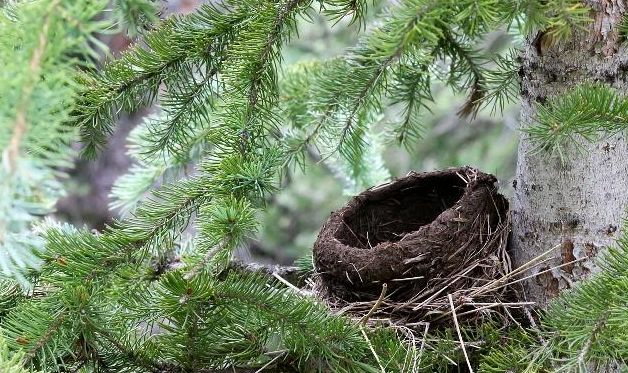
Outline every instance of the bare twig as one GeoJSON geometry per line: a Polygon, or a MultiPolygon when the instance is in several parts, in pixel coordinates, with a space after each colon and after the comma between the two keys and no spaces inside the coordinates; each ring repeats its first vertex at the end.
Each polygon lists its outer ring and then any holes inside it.
{"type": "Polygon", "coordinates": [[[359,323],[362,324],[366,324],[366,323],[370,317],[379,307],[383,301],[386,295],[387,291],[387,285],[385,282],[382,286],[382,289],[379,297],[375,304],[373,306],[368,313],[361,318],[359,323]]]}
{"type": "Polygon", "coordinates": [[[610,312],[605,312],[601,318],[597,321],[593,329],[591,330],[590,337],[586,340],[580,353],[578,356],[578,366],[586,369],[586,364],[587,356],[597,335],[606,323],[610,312]]]}
{"type": "Polygon", "coordinates": [[[279,354],[275,357],[262,366],[261,368],[255,371],[255,373],[259,373],[261,372],[273,363],[283,356],[284,356],[285,352],[284,352],[280,354],[279,354]]]}
{"type": "Polygon", "coordinates": [[[282,277],[277,273],[273,271],[272,276],[274,277],[288,287],[293,290],[297,293],[303,296],[307,296],[307,293],[297,287],[282,277]]]}

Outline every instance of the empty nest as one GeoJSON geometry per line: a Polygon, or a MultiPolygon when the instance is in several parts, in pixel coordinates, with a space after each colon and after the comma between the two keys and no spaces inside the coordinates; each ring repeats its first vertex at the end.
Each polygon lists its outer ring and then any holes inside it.
{"type": "Polygon", "coordinates": [[[346,206],[333,213],[323,227],[314,246],[314,262],[317,275],[315,289],[333,309],[374,321],[382,319],[398,323],[410,324],[414,322],[450,323],[452,310],[455,308],[458,319],[468,321],[496,313],[505,317],[509,307],[518,307],[511,284],[513,276],[507,246],[510,225],[507,200],[497,192],[496,178],[470,167],[464,167],[426,173],[410,173],[406,177],[370,189],[351,199],[346,206]]]}

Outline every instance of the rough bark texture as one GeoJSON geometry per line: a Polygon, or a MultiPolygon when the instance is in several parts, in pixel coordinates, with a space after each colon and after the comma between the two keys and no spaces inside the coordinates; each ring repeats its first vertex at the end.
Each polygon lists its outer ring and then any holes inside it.
{"type": "MultiPolygon", "coordinates": [[[[582,152],[571,146],[567,148],[565,164],[547,154],[535,152],[536,146],[524,134],[520,143],[513,209],[513,252],[516,265],[520,265],[556,246],[551,255],[551,260],[532,270],[532,274],[563,264],[562,269],[556,269],[527,281],[525,285],[528,298],[542,306],[562,291],[597,270],[593,258],[615,239],[628,205],[628,141],[625,135],[613,136],[594,144],[586,144],[582,152]],[[580,258],[587,258],[574,264],[563,265],[580,258]]],[[[588,31],[577,34],[569,41],[547,48],[539,35],[529,39],[523,55],[522,78],[522,127],[533,122],[537,107],[550,98],[586,81],[597,81],[609,84],[625,92],[628,88],[628,51],[625,44],[620,44],[616,28],[628,7],[624,0],[596,0],[587,3],[594,9],[592,16],[595,21],[588,31]]]]}

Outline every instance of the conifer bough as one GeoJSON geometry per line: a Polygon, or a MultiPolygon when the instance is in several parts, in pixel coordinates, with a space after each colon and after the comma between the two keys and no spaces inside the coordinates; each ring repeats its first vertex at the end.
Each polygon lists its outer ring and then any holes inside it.
{"type": "MultiPolygon", "coordinates": [[[[462,364],[485,371],[577,369],[626,360],[626,262],[628,246],[625,236],[599,260],[602,272],[580,287],[560,297],[541,319],[538,329],[513,317],[515,328],[486,318],[478,325],[457,322],[465,314],[450,293],[436,306],[451,305],[441,317],[454,317],[454,327],[434,328],[423,322],[400,324],[375,317],[379,307],[386,309],[387,295],[383,290],[373,305],[359,310],[360,320],[336,313],[274,271],[275,278],[231,264],[232,253],[255,233],[268,196],[278,189],[280,176],[315,153],[355,190],[378,184],[386,176],[379,150],[389,137],[409,146],[421,135],[421,115],[433,105],[432,86],[438,81],[469,97],[462,113],[473,114],[488,105],[500,108],[520,91],[518,82],[530,83],[535,59],[582,39],[590,25],[611,25],[613,40],[619,44],[619,2],[564,0],[404,0],[387,6],[362,33],[358,44],[336,59],[284,66],[281,55],[301,23],[316,11],[343,27],[350,22],[363,26],[370,20],[366,1],[226,0],[203,5],[192,14],[158,21],[152,0],[113,0],[120,27],[140,36],[130,51],[96,69],[91,62],[98,57],[95,34],[112,26],[97,20],[107,5],[104,1],[38,0],[2,3],[0,43],[0,146],[3,150],[0,210],[0,369],[11,371],[135,372],[278,371],[385,372],[446,371],[462,364]],[[71,157],[71,142],[81,139],[84,154],[94,156],[105,145],[121,112],[131,112],[154,103],[160,111],[141,123],[134,134],[132,154],[142,171],[128,175],[115,187],[114,203],[129,213],[100,234],[57,223],[37,224],[62,192],[55,178],[71,157]],[[529,40],[503,55],[487,57],[476,44],[490,32],[504,28],[529,40]],[[380,120],[392,106],[401,109],[398,117],[380,120]],[[525,50],[524,70],[519,74],[518,48],[525,50]],[[193,221],[196,235],[190,240],[184,233],[193,221]],[[594,22],[589,15],[613,15],[612,23],[603,17],[594,22]],[[533,40],[544,34],[537,52],[533,40]],[[184,176],[191,164],[195,174],[184,176]]],[[[589,140],[607,131],[625,134],[624,97],[600,81],[573,91],[538,97],[539,114],[526,132],[539,148],[563,151],[566,139],[589,140]]],[[[469,289],[461,301],[511,282],[528,267],[522,266],[495,282],[469,289]]],[[[476,312],[506,306],[502,301],[476,305],[476,312]]]]}

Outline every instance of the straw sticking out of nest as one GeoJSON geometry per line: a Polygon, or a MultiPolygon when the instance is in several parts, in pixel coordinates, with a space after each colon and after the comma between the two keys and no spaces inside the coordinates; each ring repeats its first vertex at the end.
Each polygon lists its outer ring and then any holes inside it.
{"type": "Polygon", "coordinates": [[[372,317],[409,323],[414,321],[445,322],[451,321],[451,309],[448,294],[452,296],[459,320],[469,319],[512,305],[521,305],[512,301],[511,288],[500,283],[511,273],[510,260],[506,248],[510,225],[507,201],[497,190],[495,177],[469,167],[426,173],[414,173],[393,182],[370,189],[355,197],[343,208],[333,213],[322,229],[314,247],[314,257],[318,280],[317,290],[332,307],[363,316],[363,321],[372,317]]]}

